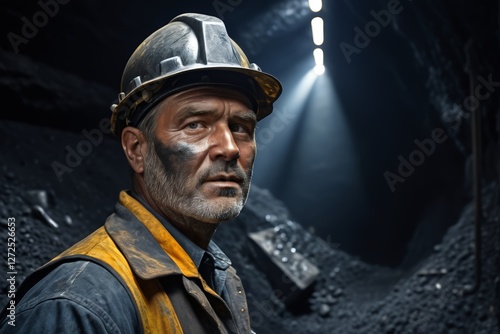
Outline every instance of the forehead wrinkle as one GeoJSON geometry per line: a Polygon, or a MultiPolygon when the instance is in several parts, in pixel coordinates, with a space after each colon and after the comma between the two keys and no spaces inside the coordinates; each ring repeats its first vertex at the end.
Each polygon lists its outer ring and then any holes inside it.
{"type": "Polygon", "coordinates": [[[198,108],[200,107],[189,105],[191,106],[184,107],[180,109],[177,113],[176,118],[187,118],[193,116],[200,116],[213,114],[217,113],[217,110],[208,108],[198,108]]]}
{"type": "Polygon", "coordinates": [[[233,88],[223,87],[215,87],[207,85],[208,86],[195,87],[178,93],[168,98],[175,100],[181,101],[190,100],[188,101],[197,100],[203,102],[207,98],[213,98],[213,97],[225,99],[234,99],[238,100],[252,109],[250,106],[253,106],[251,99],[245,94],[233,88]]]}
{"type": "MultiPolygon", "coordinates": [[[[180,108],[175,115],[175,119],[184,119],[195,116],[217,115],[221,111],[216,108],[211,108],[206,105],[199,107],[195,105],[191,105],[180,108]]],[[[238,110],[233,113],[231,113],[229,117],[232,118],[239,119],[243,121],[253,122],[257,123],[257,118],[255,112],[249,109],[244,109],[242,110],[238,110]]]]}

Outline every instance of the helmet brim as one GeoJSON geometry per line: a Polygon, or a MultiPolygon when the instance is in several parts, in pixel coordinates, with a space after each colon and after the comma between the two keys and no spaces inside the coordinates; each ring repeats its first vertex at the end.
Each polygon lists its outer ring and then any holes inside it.
{"type": "Polygon", "coordinates": [[[170,73],[142,83],[138,86],[130,90],[115,108],[112,116],[116,117],[114,121],[115,126],[112,130],[118,137],[125,126],[137,126],[144,117],[157,103],[171,95],[198,86],[224,86],[236,89],[245,94],[253,103],[258,122],[269,115],[273,109],[273,104],[281,94],[282,86],[279,80],[270,74],[254,69],[227,65],[219,66],[215,65],[209,66],[194,66],[186,67],[179,71],[170,73]]]}

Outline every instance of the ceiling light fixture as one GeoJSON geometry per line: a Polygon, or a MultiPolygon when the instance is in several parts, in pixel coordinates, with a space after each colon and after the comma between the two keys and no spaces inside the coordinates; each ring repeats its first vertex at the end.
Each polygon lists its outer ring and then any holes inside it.
{"type": "Polygon", "coordinates": [[[320,48],[316,48],[313,53],[314,58],[316,66],[315,65],[314,71],[319,75],[323,74],[325,72],[324,59],[324,54],[322,49],[320,48]]]}
{"type": "Polygon", "coordinates": [[[322,7],[322,0],[309,0],[309,6],[312,12],[317,12],[321,11],[322,7]]]}
{"type": "Polygon", "coordinates": [[[316,17],[312,19],[311,24],[312,28],[313,42],[318,46],[322,45],[324,41],[324,23],[323,19],[319,17],[316,17]]]}

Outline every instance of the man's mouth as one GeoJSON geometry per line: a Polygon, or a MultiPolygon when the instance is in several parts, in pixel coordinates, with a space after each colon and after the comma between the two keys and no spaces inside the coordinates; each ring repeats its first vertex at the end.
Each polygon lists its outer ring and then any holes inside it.
{"type": "Polygon", "coordinates": [[[235,175],[235,174],[222,173],[206,178],[204,182],[209,182],[225,184],[230,185],[228,184],[235,183],[239,185],[243,183],[243,179],[235,175]]]}

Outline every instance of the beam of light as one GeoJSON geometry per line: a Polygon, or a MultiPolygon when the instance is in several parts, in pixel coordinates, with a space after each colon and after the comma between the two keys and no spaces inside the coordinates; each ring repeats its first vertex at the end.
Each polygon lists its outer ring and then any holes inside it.
{"type": "Polygon", "coordinates": [[[318,46],[322,45],[324,41],[324,22],[322,18],[320,17],[316,17],[312,19],[311,24],[312,28],[313,42],[318,46]]]}
{"type": "Polygon", "coordinates": [[[363,213],[359,206],[369,206],[369,200],[365,190],[352,135],[329,71],[319,77],[315,72],[313,57],[306,56],[291,69],[287,68],[276,74],[284,86],[282,95],[275,104],[274,112],[260,122],[256,131],[257,151],[252,182],[259,187],[267,189],[301,217],[315,217],[309,220],[300,218],[299,222],[307,224],[313,221],[317,228],[325,232],[325,238],[330,232],[333,240],[337,240],[339,234],[348,235],[355,234],[356,229],[363,220],[363,213]],[[344,227],[342,222],[347,220],[354,223],[344,227]],[[328,205],[319,204],[324,197],[328,205]]]}
{"type": "Polygon", "coordinates": [[[316,12],[317,12],[321,11],[322,7],[322,0],[310,0],[308,1],[311,11],[316,12]]]}
{"type": "Polygon", "coordinates": [[[295,132],[290,143],[280,150],[285,152],[289,150],[288,164],[272,166],[281,169],[282,174],[286,173],[286,177],[281,179],[276,192],[280,197],[287,204],[291,211],[301,217],[301,221],[307,221],[324,233],[323,238],[330,233],[334,240],[342,233],[354,233],[362,215],[359,209],[360,202],[368,206],[369,200],[366,193],[351,129],[343,110],[332,79],[328,72],[324,75],[317,76],[306,103],[298,128],[295,132]],[[353,222],[353,226],[345,226],[342,222],[348,220],[353,222]],[[325,198],[327,204],[317,204],[325,198]]]}
{"type": "Polygon", "coordinates": [[[324,54],[322,49],[318,48],[316,48],[313,52],[313,54],[315,62],[314,72],[319,75],[320,75],[324,74],[325,70],[324,61],[324,54]]]}
{"type": "Polygon", "coordinates": [[[351,131],[338,97],[334,84],[329,72],[319,77],[313,70],[314,64],[312,57],[306,57],[292,71],[284,72],[280,78],[284,86],[283,94],[278,101],[272,114],[260,122],[257,131],[257,157],[255,162],[253,181],[257,186],[267,189],[275,196],[281,200],[300,218],[299,222],[309,223],[324,232],[324,238],[330,233],[334,241],[341,234],[350,235],[360,226],[355,224],[362,221],[363,214],[358,205],[370,205],[365,190],[351,131]],[[346,220],[353,221],[353,226],[343,226],[341,222],[346,220]],[[325,198],[328,205],[319,204],[325,198]],[[304,217],[314,217],[311,221],[304,217]]]}
{"type": "Polygon", "coordinates": [[[255,163],[253,180],[258,185],[271,188],[275,187],[279,187],[279,181],[283,172],[281,166],[286,165],[286,154],[293,146],[297,129],[300,125],[300,121],[306,111],[307,102],[318,76],[312,69],[311,59],[306,58],[296,66],[294,71],[286,72],[283,76],[279,76],[284,86],[283,94],[276,103],[273,113],[260,122],[256,131],[257,151],[257,157],[255,163]]]}
{"type": "Polygon", "coordinates": [[[314,67],[314,71],[319,77],[319,75],[323,75],[324,74],[326,70],[324,65],[317,65],[314,67]]]}

